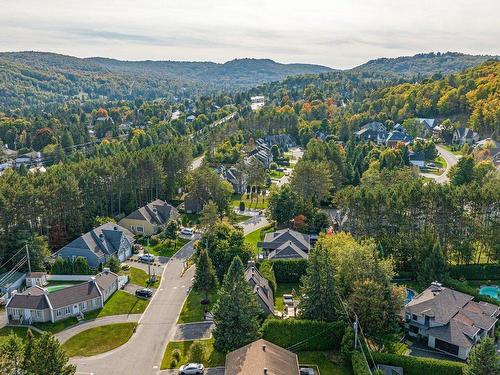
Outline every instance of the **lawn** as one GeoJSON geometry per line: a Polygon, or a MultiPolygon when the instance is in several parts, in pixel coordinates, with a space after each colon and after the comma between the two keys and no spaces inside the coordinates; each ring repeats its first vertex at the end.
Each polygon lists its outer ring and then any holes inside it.
{"type": "Polygon", "coordinates": [[[205,309],[210,310],[216,301],[216,293],[210,293],[208,297],[209,297],[210,303],[208,306],[200,303],[205,297],[203,294],[201,294],[194,290],[191,290],[184,304],[178,319],[177,324],[203,321],[204,313],[205,309]]]}
{"type": "Polygon", "coordinates": [[[293,289],[294,291],[298,293],[299,289],[299,287],[298,283],[280,283],[277,285],[277,289],[274,298],[275,309],[278,311],[284,311],[283,294],[292,294],[293,289]]]}
{"type": "MultiPolygon", "coordinates": [[[[172,341],[168,343],[165,351],[161,365],[161,369],[177,368],[184,364],[189,363],[189,349],[191,345],[194,341],[172,341]],[[175,366],[171,366],[172,359],[172,353],[175,348],[179,350],[181,354],[180,359],[175,366]]],[[[225,355],[221,353],[216,351],[213,347],[213,339],[209,339],[207,340],[197,340],[204,344],[207,355],[207,360],[203,363],[205,367],[213,367],[224,366],[225,360],[225,355]]]]}
{"type": "Polygon", "coordinates": [[[284,176],[284,172],[280,171],[272,170],[269,174],[272,180],[273,179],[278,180],[282,178],[284,176]]]}
{"type": "Polygon", "coordinates": [[[183,226],[189,227],[191,226],[198,225],[200,222],[200,214],[193,213],[187,214],[189,213],[181,213],[180,216],[180,220],[183,226]]]}
{"type": "Polygon", "coordinates": [[[252,202],[250,198],[250,194],[233,194],[231,200],[231,205],[234,207],[239,207],[241,201],[245,202],[245,208],[248,209],[250,208],[255,209],[263,209],[267,208],[268,204],[268,200],[266,196],[254,194],[253,200],[252,202]],[[258,197],[258,202],[256,201],[258,197]]]}
{"type": "Polygon", "coordinates": [[[178,237],[176,240],[176,246],[174,247],[166,243],[161,242],[156,245],[145,246],[145,251],[158,256],[171,257],[183,246],[191,240],[178,237]]]}
{"type": "Polygon", "coordinates": [[[243,222],[251,218],[252,218],[252,216],[244,215],[233,213],[229,218],[231,223],[234,224],[243,222]]]}
{"type": "MultiPolygon", "coordinates": [[[[23,340],[27,339],[27,334],[28,328],[24,327],[4,327],[0,329],[0,346],[2,346],[7,340],[9,335],[12,333],[19,337],[23,340]]],[[[37,332],[33,331],[32,332],[34,336],[38,336],[39,335],[37,332]]]]}
{"type": "Polygon", "coordinates": [[[461,151],[453,148],[452,146],[448,145],[441,144],[440,146],[458,156],[462,156],[462,155],[461,151]]]}
{"type": "Polygon", "coordinates": [[[156,288],[159,286],[160,280],[160,276],[157,276],[157,281],[154,283],[150,285],[148,281],[149,281],[148,273],[143,270],[136,267],[129,267],[131,268],[127,271],[120,271],[121,276],[122,275],[128,275],[129,277],[129,282],[136,285],[141,286],[148,287],[148,286],[156,288]]]}
{"type": "Polygon", "coordinates": [[[43,323],[37,322],[38,323],[33,323],[33,326],[42,330],[45,331],[55,334],[77,323],[78,321],[76,317],[70,317],[72,318],[65,319],[54,323],[48,322],[43,323]]]}
{"type": "Polygon", "coordinates": [[[272,231],[274,226],[270,225],[265,227],[264,227],[252,232],[251,232],[244,237],[244,242],[250,245],[253,253],[257,256],[258,252],[257,243],[262,241],[263,238],[265,234],[272,231]]]}
{"type": "Polygon", "coordinates": [[[91,356],[109,351],[122,345],[128,341],[133,334],[137,325],[136,323],[120,323],[118,324],[114,324],[92,328],[75,335],[62,345],[63,348],[69,357],[80,356],[91,356]]]}
{"type": "Polygon", "coordinates": [[[346,364],[341,361],[334,356],[335,362],[328,357],[331,356],[331,352],[311,351],[307,352],[298,352],[298,357],[300,365],[318,365],[321,375],[352,375],[353,373],[350,364],[346,364]]]}
{"type": "Polygon", "coordinates": [[[445,160],[442,156],[437,156],[433,161],[436,166],[437,167],[441,169],[445,169],[447,166],[447,164],[445,160]]]}

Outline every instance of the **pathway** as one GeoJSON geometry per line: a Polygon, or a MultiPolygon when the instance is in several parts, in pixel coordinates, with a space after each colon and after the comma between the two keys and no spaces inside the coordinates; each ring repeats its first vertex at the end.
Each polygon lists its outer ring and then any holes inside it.
{"type": "Polygon", "coordinates": [[[459,157],[441,146],[437,145],[436,147],[439,154],[446,162],[446,167],[444,171],[441,175],[437,175],[430,173],[421,173],[422,176],[429,178],[434,179],[436,183],[442,184],[446,183],[450,180],[447,175],[452,166],[456,165],[458,163],[459,157]]]}
{"type": "Polygon", "coordinates": [[[87,321],[83,321],[54,335],[62,344],[68,340],[75,335],[89,329],[96,327],[113,324],[121,323],[134,322],[138,322],[140,319],[142,314],[125,314],[119,315],[107,316],[87,321]]]}
{"type": "Polygon", "coordinates": [[[181,276],[185,261],[193,254],[193,245],[198,235],[193,240],[180,249],[169,261],[164,268],[159,288],[152,298],[147,308],[140,319],[136,332],[128,342],[120,347],[109,352],[86,358],[72,358],[70,361],[77,366],[77,374],[114,375],[156,374],[160,373],[160,366],[166,345],[171,339],[175,332],[177,319],[192,283],[192,279],[194,275],[194,267],[191,268],[181,276]]]}

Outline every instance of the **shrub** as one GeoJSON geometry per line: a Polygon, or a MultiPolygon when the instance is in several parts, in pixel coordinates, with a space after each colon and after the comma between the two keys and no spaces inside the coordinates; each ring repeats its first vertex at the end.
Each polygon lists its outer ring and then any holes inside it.
{"type": "Polygon", "coordinates": [[[353,330],[350,326],[346,326],[343,337],[342,338],[341,344],[340,353],[344,361],[347,362],[351,359],[354,349],[354,342],[355,336],[353,330]]]}
{"type": "Polygon", "coordinates": [[[371,373],[369,369],[362,353],[358,351],[354,351],[352,354],[351,359],[352,367],[354,375],[370,375],[371,373]]]}
{"type": "Polygon", "coordinates": [[[484,280],[497,279],[500,274],[500,264],[474,264],[470,265],[455,265],[450,267],[450,277],[457,279],[463,278],[469,280],[484,280]]]}
{"type": "Polygon", "coordinates": [[[240,201],[239,205],[239,209],[241,212],[245,211],[245,203],[242,201],[240,201]]]}
{"type": "Polygon", "coordinates": [[[372,355],[376,363],[402,367],[405,375],[462,375],[464,364],[457,362],[427,358],[407,356],[402,356],[394,354],[372,352],[372,355]]]}
{"type": "Polygon", "coordinates": [[[176,368],[177,366],[178,361],[176,359],[172,359],[170,363],[170,368],[176,368]]]}
{"type": "Polygon", "coordinates": [[[154,246],[160,243],[161,240],[160,239],[158,235],[155,235],[151,236],[149,240],[149,244],[152,246],[154,246]]]}
{"type": "Polygon", "coordinates": [[[122,270],[125,271],[126,271],[130,270],[130,266],[127,264],[123,264],[121,267],[122,270]]]}
{"type": "Polygon", "coordinates": [[[296,350],[307,351],[311,351],[339,349],[345,328],[345,322],[326,322],[307,320],[298,320],[292,319],[280,320],[272,318],[268,318],[262,326],[263,338],[280,346],[286,348],[290,347],[300,342],[304,343],[296,350]]]}
{"type": "Polygon", "coordinates": [[[276,292],[277,284],[275,276],[273,269],[273,265],[271,261],[267,260],[265,260],[260,264],[259,271],[262,275],[263,277],[267,279],[272,290],[274,295],[276,292]]]}
{"type": "Polygon", "coordinates": [[[201,342],[197,341],[196,341],[191,344],[189,357],[191,362],[198,363],[204,363],[206,359],[206,351],[204,346],[201,342]]]}
{"type": "Polygon", "coordinates": [[[306,272],[307,264],[307,260],[303,259],[289,259],[287,260],[274,260],[272,261],[275,278],[278,283],[299,283],[300,279],[306,272]]]}
{"type": "Polygon", "coordinates": [[[172,358],[173,358],[178,361],[180,361],[181,357],[181,351],[178,349],[174,349],[171,354],[172,358]]]}

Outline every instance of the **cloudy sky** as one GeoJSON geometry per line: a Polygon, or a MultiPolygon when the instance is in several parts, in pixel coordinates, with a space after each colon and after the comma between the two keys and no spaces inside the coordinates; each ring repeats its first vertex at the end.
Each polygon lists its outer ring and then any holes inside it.
{"type": "Polygon", "coordinates": [[[62,53],[80,57],[101,56],[132,60],[154,59],[159,60],[207,60],[220,62],[243,57],[270,58],[282,62],[302,62],[322,64],[337,68],[348,68],[378,57],[393,57],[431,51],[457,51],[476,54],[500,54],[500,1],[496,0],[288,0],[89,0],[82,1],[65,0],[0,0],[0,51],[36,50],[62,53]]]}

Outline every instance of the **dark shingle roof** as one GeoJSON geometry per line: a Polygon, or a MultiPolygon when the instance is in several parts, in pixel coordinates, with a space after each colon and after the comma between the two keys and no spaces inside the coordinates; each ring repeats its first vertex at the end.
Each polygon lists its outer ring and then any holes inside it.
{"type": "Polygon", "coordinates": [[[257,269],[254,264],[249,264],[245,272],[245,277],[250,286],[253,290],[266,306],[270,313],[274,313],[274,301],[272,289],[270,287],[267,279],[263,277],[257,269]]]}
{"type": "Polygon", "coordinates": [[[157,199],[138,209],[133,212],[126,217],[126,219],[144,220],[152,224],[157,225],[163,225],[176,218],[177,218],[178,214],[177,209],[171,205],[159,199],[157,199]]]}
{"type": "Polygon", "coordinates": [[[7,307],[12,308],[18,308],[35,309],[39,310],[48,309],[49,305],[43,291],[45,290],[37,286],[29,288],[20,294],[15,294],[10,300],[7,305],[7,307]]]}
{"type": "Polygon", "coordinates": [[[267,249],[276,249],[284,243],[290,241],[291,241],[299,248],[304,251],[309,251],[310,247],[310,236],[290,229],[284,229],[273,232],[266,233],[262,246],[267,249]]]}
{"type": "Polygon", "coordinates": [[[48,297],[51,304],[52,308],[56,309],[62,307],[74,304],[91,299],[93,299],[101,296],[99,290],[95,281],[91,280],[85,283],[79,284],[62,289],[56,291],[48,294],[48,297]]]}

